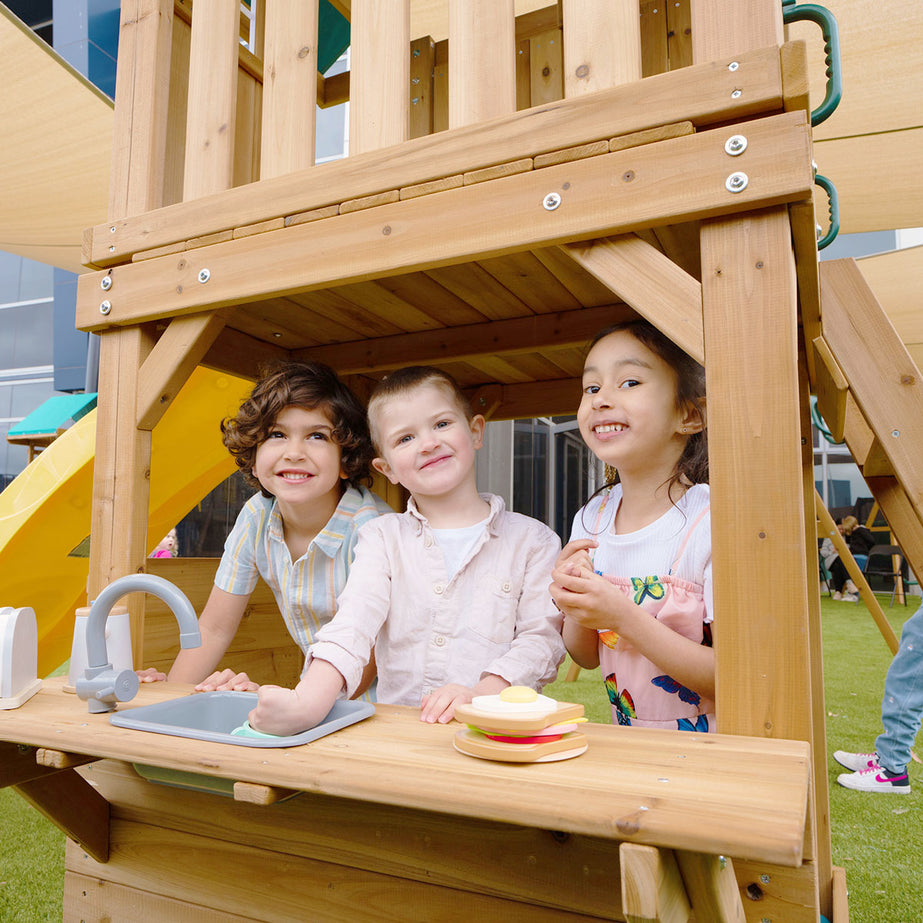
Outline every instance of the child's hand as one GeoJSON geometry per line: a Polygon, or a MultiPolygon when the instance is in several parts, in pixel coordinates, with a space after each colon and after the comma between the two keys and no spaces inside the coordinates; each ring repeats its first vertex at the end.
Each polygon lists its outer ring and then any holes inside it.
{"type": "Polygon", "coordinates": [[[560,567],[556,567],[552,573],[553,582],[549,588],[556,605],[570,619],[583,627],[600,630],[611,629],[621,632],[621,622],[627,607],[635,608],[625,595],[606,579],[596,574],[591,567],[579,566],[566,562],[560,567]]]}
{"type": "Polygon", "coordinates": [[[454,718],[455,706],[463,704],[469,704],[472,700],[474,694],[472,690],[459,684],[448,684],[423,697],[421,708],[421,720],[428,723],[447,723],[454,718]]]}
{"type": "Polygon", "coordinates": [[[230,669],[225,669],[213,673],[195,686],[195,692],[216,691],[246,691],[251,692],[256,691],[260,688],[259,684],[252,681],[245,672],[237,673],[230,669]]]}
{"type": "Polygon", "coordinates": [[[144,668],[146,669],[135,671],[141,683],[151,683],[163,681],[166,681],[167,677],[166,674],[154,668],[144,668]]]}
{"type": "Polygon", "coordinates": [[[593,571],[592,562],[589,553],[590,549],[597,547],[598,543],[591,539],[582,539],[569,542],[563,547],[556,560],[554,567],[556,570],[566,564],[572,564],[578,567],[585,567],[593,571]]]}
{"type": "Polygon", "coordinates": [[[251,727],[262,732],[282,736],[292,735],[308,729],[314,725],[306,714],[294,690],[272,685],[259,686],[257,706],[247,715],[251,727]]]}

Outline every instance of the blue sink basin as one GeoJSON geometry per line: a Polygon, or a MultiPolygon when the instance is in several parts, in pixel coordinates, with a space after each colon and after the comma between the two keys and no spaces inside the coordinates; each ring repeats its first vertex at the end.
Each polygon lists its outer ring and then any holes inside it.
{"type": "Polygon", "coordinates": [[[305,744],[373,715],[375,706],[368,701],[338,700],[322,723],[309,730],[295,735],[282,737],[271,736],[253,737],[232,735],[232,731],[244,724],[249,713],[257,704],[257,694],[250,692],[216,691],[196,694],[114,713],[109,719],[112,724],[124,728],[248,747],[290,747],[305,744]]]}

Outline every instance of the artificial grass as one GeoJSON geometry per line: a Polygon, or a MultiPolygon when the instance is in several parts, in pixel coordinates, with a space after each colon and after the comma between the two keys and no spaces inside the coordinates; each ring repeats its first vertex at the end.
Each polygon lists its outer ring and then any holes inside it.
{"type": "MultiPolygon", "coordinates": [[[[826,596],[821,599],[823,626],[828,754],[833,861],[846,869],[851,923],[919,923],[923,918],[923,880],[917,871],[918,857],[923,854],[923,826],[920,822],[923,775],[917,762],[909,766],[913,792],[906,796],[864,794],[843,789],[835,781],[842,769],[831,759],[833,750],[871,751],[880,729],[880,707],[884,678],[891,654],[864,605],[832,601],[826,596]]],[[[4,923],[45,923],[62,917],[63,863],[63,834],[10,789],[0,789],[0,920],[4,923]]],[[[609,723],[610,709],[598,671],[582,671],[574,683],[565,682],[569,661],[562,666],[558,680],[544,691],[559,700],[583,702],[589,720],[609,723]]],[[[920,600],[911,597],[909,606],[884,610],[899,636],[901,623],[914,612],[920,600]]],[[[878,598],[886,608],[889,597],[885,595],[878,598]]]]}

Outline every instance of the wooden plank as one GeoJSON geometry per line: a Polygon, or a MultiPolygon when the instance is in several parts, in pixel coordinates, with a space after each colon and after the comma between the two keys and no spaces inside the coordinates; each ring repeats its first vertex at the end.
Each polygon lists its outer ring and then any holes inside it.
{"type": "Polygon", "coordinates": [[[667,12],[661,0],[640,0],[639,8],[640,16],[640,30],[642,61],[642,76],[646,77],[670,70],[667,35],[667,12]]]}
{"type": "Polygon", "coordinates": [[[315,142],[315,101],[317,81],[318,0],[304,0],[295,4],[270,0],[265,7],[265,28],[264,77],[262,87],[262,109],[260,178],[264,179],[307,168],[314,164],[315,142]]]}
{"type": "Polygon", "coordinates": [[[238,64],[238,36],[239,13],[237,5],[221,0],[198,0],[193,7],[184,175],[184,199],[188,201],[228,189],[233,185],[234,149],[238,64]]]}
{"type": "Polygon", "coordinates": [[[147,357],[139,372],[137,418],[137,427],[141,430],[152,430],[223,328],[224,318],[214,313],[175,318],[147,357]]]}
{"type": "Polygon", "coordinates": [[[34,753],[37,765],[54,769],[68,769],[94,762],[95,758],[80,754],[74,754],[48,748],[40,748],[34,753]]]}
{"type": "Polygon", "coordinates": [[[410,0],[355,0],[352,4],[351,33],[350,122],[350,153],[360,153],[402,143],[409,137],[410,35],[410,0]]]}
{"type": "Polygon", "coordinates": [[[409,117],[410,121],[408,137],[413,138],[420,137],[430,134],[434,131],[434,88],[435,44],[429,35],[415,40],[411,43],[410,56],[410,96],[409,117]]]}
{"type": "Polygon", "coordinates": [[[778,48],[773,48],[739,56],[739,67],[734,73],[714,63],[690,68],[679,74],[661,74],[639,82],[565,101],[537,112],[504,117],[452,131],[438,133],[402,144],[399,158],[392,152],[372,152],[226,192],[221,197],[181,203],[135,218],[128,218],[94,228],[85,256],[87,262],[105,266],[126,260],[134,251],[150,249],[206,233],[323,207],[346,199],[371,194],[609,137],[685,120],[698,126],[781,109],[782,88],[778,48]],[[741,89],[741,96],[732,97],[733,89],[741,89]]]}
{"type": "Polygon", "coordinates": [[[250,300],[423,269],[588,237],[606,236],[657,223],[671,223],[799,198],[811,182],[808,130],[801,113],[791,113],[749,123],[748,166],[754,178],[741,193],[729,193],[724,184],[728,171],[724,142],[728,131],[719,129],[413,199],[334,218],[201,248],[194,259],[176,261],[172,256],[111,269],[116,292],[108,315],[101,316],[86,290],[94,293],[104,273],[84,273],[78,280],[77,325],[82,329],[95,329],[250,300]],[[550,211],[542,205],[549,190],[562,190],[562,206],[550,211]],[[210,268],[210,279],[205,286],[196,281],[202,267],[210,268]],[[498,196],[505,202],[502,214],[495,211],[498,196]]]}
{"type": "Polygon", "coordinates": [[[841,367],[864,417],[887,456],[912,505],[918,510],[923,510],[923,470],[919,463],[923,447],[923,382],[921,374],[868,286],[855,262],[850,260],[825,261],[821,266],[824,336],[841,367]]]}
{"type": "Polygon", "coordinates": [[[616,295],[657,326],[681,348],[700,363],[704,363],[704,348],[702,324],[702,285],[659,251],[634,235],[624,235],[620,237],[568,245],[562,249],[616,295]]]}
{"type": "Polygon", "coordinates": [[[673,850],[663,850],[631,843],[622,843],[620,847],[621,887],[623,910],[627,923],[685,923],[689,920],[691,908],[673,850]]]}
{"type": "Polygon", "coordinates": [[[232,185],[239,186],[257,181],[260,176],[260,150],[262,114],[262,86],[252,74],[242,68],[238,72],[233,147],[232,185]]]}
{"type": "Polygon", "coordinates": [[[744,923],[745,913],[734,873],[733,861],[729,858],[677,850],[675,856],[686,891],[697,918],[715,923],[744,923]]]}
{"type": "Polygon", "coordinates": [[[43,778],[38,778],[18,784],[15,789],[35,808],[73,840],[94,860],[101,863],[107,862],[109,857],[109,804],[73,769],[66,769],[43,778]]]}
{"type": "Polygon", "coordinates": [[[642,79],[639,0],[563,0],[564,96],[571,97],[642,79]]]}
{"type": "Polygon", "coordinates": [[[103,867],[69,847],[65,856],[68,871],[105,880],[141,891],[244,916],[252,920],[284,920],[307,919],[323,921],[369,918],[372,907],[376,916],[416,923],[427,923],[435,919],[517,919],[530,923],[589,922],[594,918],[557,908],[551,908],[416,881],[356,870],[319,859],[284,855],[275,850],[256,850],[252,845],[165,830],[152,825],[117,820],[112,823],[112,861],[103,867]],[[252,885],[255,878],[263,883],[258,889],[252,885]]]}
{"type": "Polygon", "coordinates": [[[450,53],[448,65],[449,110],[449,129],[458,128],[513,113],[516,108],[516,85],[515,62],[516,57],[514,0],[449,0],[449,43],[450,53]]]}
{"type": "Polygon", "coordinates": [[[119,65],[116,76],[116,99],[108,214],[111,220],[141,214],[164,205],[164,162],[166,147],[173,11],[173,0],[127,0],[121,5],[119,35],[119,65]]]}
{"type": "Polygon", "coordinates": [[[759,923],[763,918],[790,923],[818,923],[817,901],[817,869],[815,863],[807,862],[797,868],[792,868],[747,862],[734,858],[734,869],[740,893],[745,896],[745,908],[749,920],[759,923]]]}
{"type": "Polygon", "coordinates": [[[410,364],[440,364],[452,360],[473,360],[486,354],[512,356],[539,350],[547,346],[583,345],[601,328],[622,318],[634,317],[634,313],[623,305],[611,304],[600,307],[463,326],[412,334],[405,334],[318,347],[297,351],[293,356],[299,361],[319,361],[330,365],[342,375],[378,373],[410,364]]]}
{"type": "Polygon", "coordinates": [[[848,383],[826,342],[822,337],[817,337],[812,344],[815,354],[815,387],[820,413],[829,430],[832,440],[838,443],[843,442],[846,420],[848,383]]]}
{"type": "Polygon", "coordinates": [[[530,38],[529,62],[530,72],[530,103],[532,107],[547,105],[562,99],[564,95],[563,82],[563,43],[560,29],[554,29],[530,38]]]}
{"type": "Polygon", "coordinates": [[[154,894],[114,883],[97,877],[66,871],[64,878],[64,896],[65,920],[108,920],[112,921],[142,919],[150,921],[168,921],[172,923],[253,923],[252,918],[214,909],[190,902],[175,900],[160,894],[154,894]]]}
{"type": "Polygon", "coordinates": [[[298,794],[295,790],[246,782],[234,782],[233,795],[235,801],[265,806],[270,806],[298,794]]]}

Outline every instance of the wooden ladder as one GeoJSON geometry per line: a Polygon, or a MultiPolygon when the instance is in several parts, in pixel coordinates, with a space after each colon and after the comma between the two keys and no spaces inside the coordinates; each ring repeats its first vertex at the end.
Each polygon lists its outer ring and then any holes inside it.
{"type": "Polygon", "coordinates": [[[853,259],[820,262],[821,314],[821,335],[814,340],[817,404],[834,440],[845,442],[879,505],[914,574],[923,574],[923,468],[919,463],[923,450],[923,385],[920,372],[853,259]]]}

